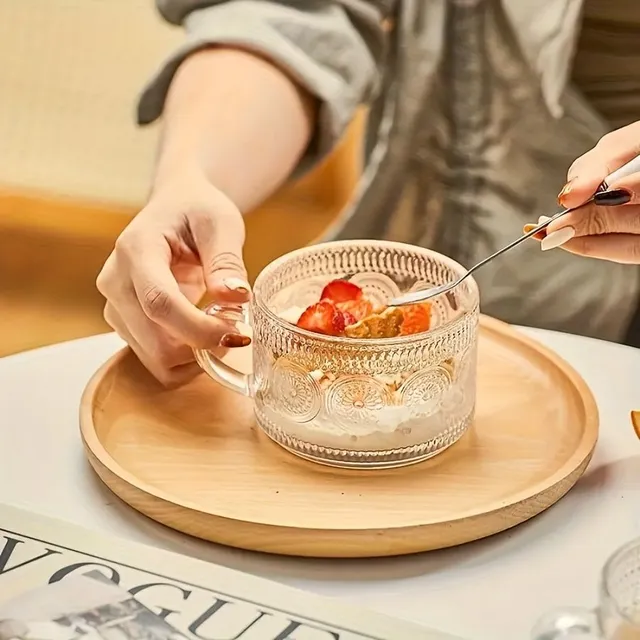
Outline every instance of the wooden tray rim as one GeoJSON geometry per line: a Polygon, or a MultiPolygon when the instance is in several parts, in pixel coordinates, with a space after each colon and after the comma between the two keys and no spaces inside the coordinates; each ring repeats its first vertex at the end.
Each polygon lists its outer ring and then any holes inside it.
{"type": "MultiPolygon", "coordinates": [[[[585,469],[597,443],[599,426],[599,414],[596,401],[586,382],[571,365],[549,348],[506,323],[481,313],[480,325],[483,329],[499,334],[511,341],[519,342],[549,360],[569,381],[582,401],[585,418],[580,442],[572,454],[553,475],[515,494],[492,509],[472,509],[447,518],[385,527],[384,530],[407,530],[459,522],[498,513],[551,491],[560,483],[581,468],[585,469]]],[[[197,504],[166,492],[142,480],[121,466],[104,447],[97,435],[93,419],[94,406],[93,399],[110,370],[131,353],[130,348],[124,347],[107,360],[91,377],[81,397],[79,414],[81,436],[91,465],[102,478],[101,470],[96,469],[96,462],[105,467],[108,472],[126,483],[136,491],[142,492],[155,499],[207,516],[230,522],[242,522],[246,524],[283,530],[299,531],[300,527],[255,519],[247,520],[211,511],[207,511],[197,504]]],[[[327,525],[321,531],[332,532],[363,532],[380,530],[372,527],[347,528],[327,525]]],[[[353,472],[363,474],[376,474],[375,470],[353,472]]]]}

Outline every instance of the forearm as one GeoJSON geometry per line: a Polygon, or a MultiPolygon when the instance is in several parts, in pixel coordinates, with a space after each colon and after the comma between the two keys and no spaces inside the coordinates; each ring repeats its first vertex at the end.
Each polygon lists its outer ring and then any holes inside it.
{"type": "Polygon", "coordinates": [[[288,178],[306,149],[313,133],[317,107],[316,100],[273,64],[253,54],[236,49],[219,47],[207,49],[192,55],[181,65],[171,84],[164,111],[164,128],[154,183],[155,190],[170,180],[193,173],[203,174],[244,212],[259,204],[288,178]]]}

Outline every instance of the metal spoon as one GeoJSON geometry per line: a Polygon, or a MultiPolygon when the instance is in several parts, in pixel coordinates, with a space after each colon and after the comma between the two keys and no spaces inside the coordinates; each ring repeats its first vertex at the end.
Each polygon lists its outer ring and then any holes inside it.
{"type": "MultiPolygon", "coordinates": [[[[467,272],[456,280],[445,284],[430,288],[404,294],[391,300],[387,305],[391,306],[399,306],[421,302],[450,291],[458,286],[469,276],[489,262],[525,241],[547,227],[552,222],[565,215],[574,209],[564,209],[554,215],[549,219],[539,224],[523,235],[470,268],[467,272]]],[[[611,174],[604,180],[596,191],[598,193],[608,190],[610,184],[627,176],[640,171],[640,155],[611,174]]],[[[583,207],[593,201],[593,197],[578,207],[583,207]]]]}

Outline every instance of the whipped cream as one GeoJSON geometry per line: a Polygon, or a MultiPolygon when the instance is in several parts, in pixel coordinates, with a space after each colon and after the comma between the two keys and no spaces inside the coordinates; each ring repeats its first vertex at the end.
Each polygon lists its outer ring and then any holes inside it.
{"type": "MultiPolygon", "coordinates": [[[[329,415],[324,407],[314,419],[305,423],[298,423],[289,420],[269,409],[265,409],[266,417],[276,425],[286,425],[285,429],[288,434],[300,440],[331,448],[374,450],[400,448],[421,443],[437,435],[445,429],[442,416],[439,411],[429,415],[428,407],[409,407],[401,403],[399,388],[411,373],[403,372],[395,374],[378,374],[371,377],[388,387],[393,403],[375,412],[375,420],[358,422],[348,426],[339,424],[329,415]]],[[[308,372],[310,376],[318,383],[323,393],[327,392],[331,384],[342,377],[319,369],[308,372]]],[[[292,306],[278,313],[279,317],[293,324],[297,322],[304,309],[296,306],[292,306]]]]}
{"type": "Polygon", "coordinates": [[[280,317],[280,318],[290,323],[296,325],[305,309],[301,307],[296,306],[292,306],[276,314],[280,317]]]}

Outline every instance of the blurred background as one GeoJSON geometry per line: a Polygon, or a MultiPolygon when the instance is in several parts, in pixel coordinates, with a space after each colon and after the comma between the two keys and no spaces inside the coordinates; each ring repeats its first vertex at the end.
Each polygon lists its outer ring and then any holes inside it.
{"type": "MultiPolygon", "coordinates": [[[[152,0],[0,0],[0,231],[0,356],[57,342],[109,331],[102,317],[103,302],[94,282],[118,235],[143,204],[148,191],[157,142],[158,126],[139,129],[135,124],[136,97],[150,75],[181,38],[181,32],[160,21],[152,0]]],[[[361,171],[361,150],[365,116],[362,112],[330,159],[303,180],[286,188],[258,210],[247,214],[248,243],[244,251],[251,277],[276,256],[314,240],[332,220],[351,195],[361,171]]]]}

